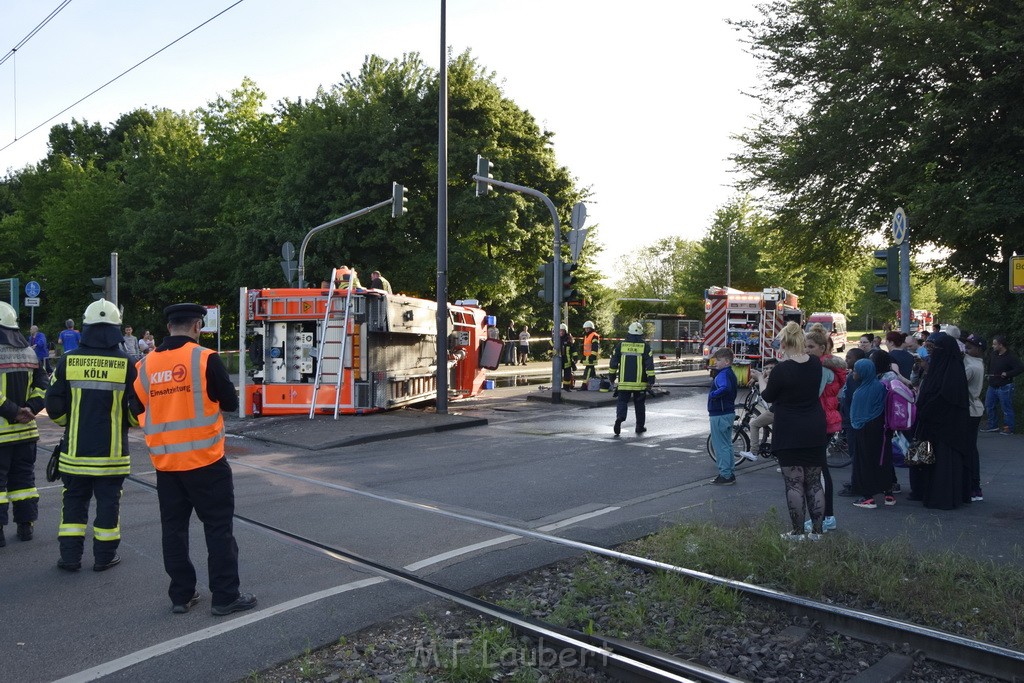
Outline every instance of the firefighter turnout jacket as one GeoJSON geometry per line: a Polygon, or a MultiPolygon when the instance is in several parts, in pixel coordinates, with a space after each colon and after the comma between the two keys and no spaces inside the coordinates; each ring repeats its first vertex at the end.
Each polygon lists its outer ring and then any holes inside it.
{"type": "Polygon", "coordinates": [[[59,467],[62,474],[85,476],[125,476],[130,474],[130,459],[127,436],[129,427],[139,424],[129,404],[132,400],[130,388],[136,377],[136,369],[121,348],[93,348],[84,345],[60,358],[53,376],[53,383],[46,395],[47,414],[58,424],[65,427],[65,438],[62,444],[59,467]]]}
{"type": "Polygon", "coordinates": [[[652,351],[649,344],[640,335],[627,335],[624,341],[620,342],[613,353],[609,362],[609,367],[612,372],[617,374],[619,391],[642,391],[655,381],[655,374],[652,351]]]}
{"type": "Polygon", "coordinates": [[[154,467],[160,471],[183,471],[197,469],[218,461],[224,456],[224,423],[221,410],[237,409],[237,396],[226,370],[214,351],[201,346],[186,336],[167,337],[160,348],[144,357],[139,365],[139,375],[135,383],[135,391],[144,407],[142,427],[154,467]]]}
{"type": "Polygon", "coordinates": [[[17,422],[19,408],[28,407],[36,414],[44,408],[44,395],[49,383],[45,372],[40,366],[39,360],[31,346],[19,348],[0,343],[0,445],[38,440],[39,434],[35,420],[25,423],[17,422]]]}

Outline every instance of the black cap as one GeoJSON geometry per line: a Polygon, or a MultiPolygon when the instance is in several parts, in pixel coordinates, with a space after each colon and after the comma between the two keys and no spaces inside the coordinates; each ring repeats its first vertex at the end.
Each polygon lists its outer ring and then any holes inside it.
{"type": "Polygon", "coordinates": [[[983,349],[987,346],[984,339],[978,335],[972,333],[966,337],[963,341],[966,344],[970,344],[983,349]]]}
{"type": "Polygon", "coordinates": [[[168,322],[180,322],[204,318],[207,314],[207,309],[199,304],[189,303],[180,303],[169,306],[164,309],[164,314],[168,322]]]}

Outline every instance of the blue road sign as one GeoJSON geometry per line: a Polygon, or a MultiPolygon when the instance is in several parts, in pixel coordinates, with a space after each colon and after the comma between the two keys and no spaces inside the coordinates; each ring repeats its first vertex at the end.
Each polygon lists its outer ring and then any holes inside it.
{"type": "Polygon", "coordinates": [[[25,290],[26,296],[31,298],[38,297],[41,291],[41,287],[38,282],[34,281],[29,281],[25,286],[25,290]]]}
{"type": "Polygon", "coordinates": [[[897,245],[902,244],[907,235],[908,229],[908,223],[906,215],[903,209],[900,207],[895,210],[892,222],[892,233],[897,245]]]}

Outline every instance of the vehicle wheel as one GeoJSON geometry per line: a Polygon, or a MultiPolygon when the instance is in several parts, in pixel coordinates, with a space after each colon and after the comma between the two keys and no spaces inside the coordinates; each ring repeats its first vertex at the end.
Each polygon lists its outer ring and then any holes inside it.
{"type": "Polygon", "coordinates": [[[852,459],[849,453],[848,442],[844,431],[840,431],[833,435],[828,442],[826,454],[827,463],[830,468],[835,468],[844,467],[850,464],[852,459]]]}
{"type": "MultiPolygon", "coordinates": [[[[739,454],[742,451],[750,451],[750,443],[749,436],[746,431],[738,427],[734,427],[732,444],[733,448],[734,466],[735,468],[747,460],[739,454]]],[[[710,434],[706,441],[706,450],[710,458],[717,463],[711,436],[710,434]]]]}

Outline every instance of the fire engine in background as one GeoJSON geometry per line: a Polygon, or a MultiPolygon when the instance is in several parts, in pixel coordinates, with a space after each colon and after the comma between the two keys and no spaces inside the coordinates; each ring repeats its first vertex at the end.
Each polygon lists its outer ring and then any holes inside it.
{"type": "Polygon", "coordinates": [[[790,319],[802,325],[803,313],[798,307],[798,298],[783,288],[766,288],[760,292],[744,292],[730,288],[712,287],[705,291],[705,312],[703,356],[710,369],[713,365],[713,352],[724,345],[733,349],[735,359],[753,361],[779,357],[778,352],[771,348],[771,341],[790,319]]]}
{"type": "MultiPolygon", "coordinates": [[[[934,320],[934,316],[932,312],[924,309],[911,309],[911,313],[909,330],[912,333],[922,330],[929,330],[933,324],[934,320]]],[[[900,329],[901,314],[901,310],[896,310],[897,329],[900,329]]]]}
{"type": "MultiPolygon", "coordinates": [[[[354,286],[352,277],[348,283],[339,282],[337,270],[331,275],[335,288],[307,289],[240,289],[240,416],[330,413],[335,415],[371,413],[434,399],[436,395],[436,302],[354,286]]],[[[486,369],[496,369],[503,348],[500,339],[488,339],[487,328],[495,322],[473,301],[461,301],[449,306],[449,393],[452,398],[475,396],[484,388],[486,369]]]]}

